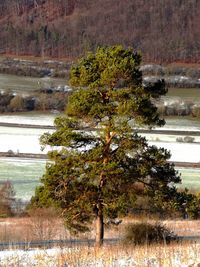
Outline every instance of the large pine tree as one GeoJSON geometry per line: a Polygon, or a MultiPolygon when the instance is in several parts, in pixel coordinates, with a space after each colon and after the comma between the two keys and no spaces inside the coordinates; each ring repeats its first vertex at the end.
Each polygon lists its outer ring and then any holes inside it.
{"type": "Polygon", "coordinates": [[[160,81],[153,85],[144,86],[142,82],[142,74],[140,70],[141,56],[130,49],[125,49],[121,46],[98,48],[95,53],[89,53],[71,68],[70,83],[76,88],[67,105],[66,116],[60,117],[55,120],[56,131],[52,134],[46,133],[41,138],[41,144],[53,146],[53,150],[49,154],[49,161],[46,167],[46,172],[41,180],[43,185],[37,188],[35,197],[31,200],[39,205],[56,205],[64,218],[67,227],[72,231],[86,231],[90,229],[90,224],[96,219],[96,245],[102,245],[104,234],[104,223],[107,218],[113,219],[127,214],[137,198],[137,188],[140,187],[140,193],[148,195],[161,209],[165,202],[169,204],[177,188],[173,186],[181,181],[173,165],[166,161],[170,158],[170,153],[164,149],[159,149],[153,146],[149,146],[145,138],[137,134],[138,127],[146,126],[150,127],[163,125],[164,121],[160,119],[153,101],[166,93],[164,82],[160,81]]]}

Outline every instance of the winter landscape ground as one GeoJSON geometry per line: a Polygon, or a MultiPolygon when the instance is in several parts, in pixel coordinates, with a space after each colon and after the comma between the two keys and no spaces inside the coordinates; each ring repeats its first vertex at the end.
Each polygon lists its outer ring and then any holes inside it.
{"type": "Polygon", "coordinates": [[[0,0],[0,267],[164,267],[200,267],[200,72],[200,0],[133,0],[56,0],[0,0]],[[140,225],[130,234],[145,242],[139,245],[134,238],[127,240],[128,226],[140,225]],[[147,229],[150,224],[155,228],[150,228],[154,235],[152,244],[147,229]],[[167,120],[162,132],[157,131],[163,122],[157,118],[167,120]],[[65,118],[54,120],[58,115],[65,113],[65,118]],[[89,226],[89,232],[80,233],[85,227],[89,226]],[[161,226],[162,232],[158,234],[156,226],[161,226]],[[75,228],[79,231],[76,236],[71,233],[75,228]],[[101,130],[93,130],[96,125],[101,126],[101,130]],[[41,152],[41,140],[46,147],[41,152]],[[87,54],[83,61],[76,61],[87,54]],[[150,126],[155,127],[153,132],[149,131],[150,126]],[[53,150],[59,145],[58,153],[53,150]],[[166,238],[165,229],[170,234],[166,238]]]}
{"type": "Polygon", "coordinates": [[[160,245],[148,247],[128,247],[116,246],[112,247],[106,246],[101,249],[90,248],[86,247],[82,248],[56,248],[44,250],[29,250],[25,251],[21,250],[13,251],[6,251],[0,252],[0,266],[19,266],[23,267],[32,266],[65,267],[139,267],[159,267],[163,266],[178,267],[196,267],[200,266],[200,256],[199,254],[200,244],[194,243],[192,244],[177,244],[169,246],[164,245],[160,246],[160,245]]]}
{"type": "MultiPolygon", "coordinates": [[[[194,240],[187,241],[189,240],[175,242],[169,245],[164,242],[156,245],[130,246],[125,245],[121,242],[111,245],[104,245],[104,247],[98,249],[92,246],[86,245],[81,245],[62,247],[64,246],[44,249],[32,249],[28,247],[24,250],[18,248],[8,250],[0,251],[0,266],[20,266],[29,267],[27,266],[62,267],[113,267],[159,267],[196,267],[200,266],[200,239],[194,240]]],[[[168,220],[162,222],[177,234],[185,237],[190,236],[194,237],[200,235],[200,226],[199,221],[189,220],[168,220]]],[[[22,219],[7,219],[0,222],[1,230],[6,227],[9,233],[9,228],[15,227],[22,238],[26,239],[26,234],[27,227],[24,226],[28,224],[36,227],[39,222],[31,222],[27,220],[22,223],[22,219]],[[24,237],[23,234],[23,228],[24,228],[24,237]]],[[[106,237],[109,238],[116,236],[120,238],[125,225],[136,220],[134,219],[127,218],[122,225],[113,229],[106,229],[106,237]]],[[[51,229],[55,222],[45,226],[46,231],[51,229]]],[[[89,236],[83,238],[85,239],[93,237],[92,231],[89,236]]],[[[35,233],[38,231],[35,227],[35,233]]],[[[69,237],[65,231],[66,237],[69,237]]]]}

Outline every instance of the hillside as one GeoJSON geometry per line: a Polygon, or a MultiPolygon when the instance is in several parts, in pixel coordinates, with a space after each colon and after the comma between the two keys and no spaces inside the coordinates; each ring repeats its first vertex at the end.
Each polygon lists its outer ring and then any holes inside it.
{"type": "Polygon", "coordinates": [[[142,51],[145,62],[167,63],[176,61],[187,62],[200,62],[200,17],[198,13],[200,9],[200,0],[134,0],[37,0],[0,0],[0,54],[29,55],[48,57],[59,57],[74,58],[86,51],[100,45],[122,44],[126,46],[132,46],[136,49],[142,51]]]}

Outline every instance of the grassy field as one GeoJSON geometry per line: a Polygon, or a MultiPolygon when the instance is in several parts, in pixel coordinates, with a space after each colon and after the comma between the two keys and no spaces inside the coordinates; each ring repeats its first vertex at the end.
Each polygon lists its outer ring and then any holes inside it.
{"type": "Polygon", "coordinates": [[[8,74],[0,74],[0,86],[1,90],[20,93],[26,94],[33,93],[36,89],[36,91],[42,89],[40,88],[44,88],[55,87],[61,85],[66,85],[66,80],[64,79],[48,77],[39,78],[33,77],[28,77],[14,75],[8,74]]]}
{"type": "MultiPolygon", "coordinates": [[[[40,210],[36,212],[31,213],[29,217],[11,218],[0,218],[0,242],[6,242],[23,241],[25,242],[35,240],[50,240],[57,239],[55,240],[64,239],[74,238],[81,239],[91,239],[95,237],[95,234],[92,227],[90,233],[82,234],[78,236],[71,236],[69,232],[65,228],[61,219],[60,219],[50,212],[48,211],[40,210]]],[[[190,220],[171,219],[159,221],[176,234],[176,235],[181,236],[200,236],[200,220],[190,220]]],[[[124,232],[126,226],[131,223],[146,222],[153,222],[158,221],[149,217],[145,216],[135,217],[128,217],[123,219],[122,223],[118,226],[109,227],[105,226],[105,238],[117,238],[122,239],[124,232]]]]}
{"type": "Polygon", "coordinates": [[[195,100],[200,99],[200,88],[169,88],[168,91],[167,96],[169,97],[173,97],[188,98],[192,100],[193,99],[195,100]]]}
{"type": "MultiPolygon", "coordinates": [[[[18,250],[4,251],[0,252],[0,266],[17,266],[60,267],[132,267],[200,267],[200,242],[176,242],[169,245],[165,244],[165,243],[153,245],[133,246],[132,245],[126,246],[119,242],[118,244],[112,245],[104,245],[101,249],[87,246],[71,247],[66,248],[62,247],[44,250],[42,249],[33,250],[29,249],[25,250],[18,250]]],[[[200,221],[193,221],[187,220],[183,221],[179,220],[163,221],[163,223],[179,234],[192,235],[196,235],[200,233],[200,221]]],[[[4,228],[7,223],[7,231],[14,228],[18,232],[20,229],[15,227],[21,227],[21,237],[25,235],[28,224],[30,229],[30,223],[37,229],[39,225],[39,221],[33,221],[33,218],[10,219],[4,220],[4,228]]],[[[125,224],[138,220],[131,218],[126,218],[123,224],[118,228],[106,230],[106,236],[115,237],[122,232],[125,224]]],[[[48,224],[55,230],[59,225],[52,221],[48,224]]],[[[48,225],[43,226],[43,230],[48,230],[48,225]]],[[[65,232],[60,232],[60,237],[64,237],[63,234],[65,232]]],[[[2,228],[2,220],[0,224],[2,228]]]]}
{"type": "Polygon", "coordinates": [[[185,243],[187,244],[176,244],[168,246],[166,245],[144,246],[140,247],[125,247],[120,245],[116,246],[106,246],[100,249],[97,249],[92,247],[88,247],[61,249],[62,248],[44,250],[4,252],[0,252],[0,266],[26,266],[49,267],[123,267],[196,267],[200,266],[200,244],[195,243],[191,244],[185,243]]]}

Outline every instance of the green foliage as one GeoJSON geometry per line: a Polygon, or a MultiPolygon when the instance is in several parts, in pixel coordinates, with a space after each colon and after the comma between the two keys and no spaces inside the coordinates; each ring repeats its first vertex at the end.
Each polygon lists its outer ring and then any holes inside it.
{"type": "MultiPolygon", "coordinates": [[[[183,191],[179,191],[174,187],[169,188],[165,187],[162,186],[159,191],[156,188],[155,192],[149,192],[148,198],[146,199],[148,202],[148,207],[146,207],[147,210],[152,213],[156,213],[163,217],[166,215],[171,217],[176,216],[180,216],[185,219],[189,218],[192,219],[198,219],[200,216],[200,200],[198,196],[189,192],[187,188],[183,191]],[[176,211],[176,213],[173,212],[176,211]]],[[[145,198],[143,196],[143,202],[145,198]]]]}
{"type": "Polygon", "coordinates": [[[123,241],[125,244],[136,245],[140,245],[156,243],[169,243],[172,241],[176,240],[176,235],[170,230],[163,225],[159,223],[154,224],[142,222],[143,223],[129,224],[127,227],[126,225],[123,241]]]}
{"type": "Polygon", "coordinates": [[[179,192],[178,191],[177,198],[176,207],[181,213],[184,219],[185,218],[198,219],[200,216],[200,200],[199,196],[191,193],[189,193],[188,189],[183,190],[185,191],[179,192]]]}
{"type": "Polygon", "coordinates": [[[164,86],[164,82],[160,81],[153,85],[149,85],[143,88],[142,81],[142,74],[139,69],[141,60],[141,56],[130,49],[125,49],[120,46],[98,48],[95,54],[90,53],[84,58],[79,61],[78,64],[72,67],[70,77],[71,86],[82,87],[88,87],[89,89],[78,90],[72,97],[67,109],[68,115],[77,116],[86,116],[94,120],[101,120],[107,116],[111,117],[122,115],[130,116],[135,119],[137,123],[152,125],[163,125],[163,120],[160,120],[158,116],[157,109],[151,102],[152,98],[157,98],[161,95],[167,92],[164,86]],[[123,84],[123,88],[118,87],[123,84]]]}
{"type": "Polygon", "coordinates": [[[121,46],[99,48],[95,53],[90,53],[71,68],[70,84],[79,88],[69,98],[66,115],[55,120],[56,131],[52,134],[46,133],[41,138],[41,145],[50,145],[53,149],[49,154],[49,161],[46,167],[46,172],[41,180],[43,185],[37,190],[32,202],[37,206],[53,204],[61,209],[67,227],[73,232],[90,230],[89,225],[96,217],[113,219],[127,214],[137,198],[137,191],[134,186],[137,182],[142,185],[142,194],[164,203],[172,201],[175,194],[171,197],[171,191],[176,191],[173,185],[180,182],[180,178],[173,165],[167,162],[170,157],[170,153],[164,149],[159,149],[154,146],[149,146],[145,138],[137,135],[137,126],[146,126],[150,127],[163,125],[164,121],[159,118],[157,110],[152,100],[157,98],[166,92],[163,81],[150,86],[144,87],[142,83],[142,75],[139,69],[141,60],[141,56],[130,49],[125,49],[121,46]]]}

